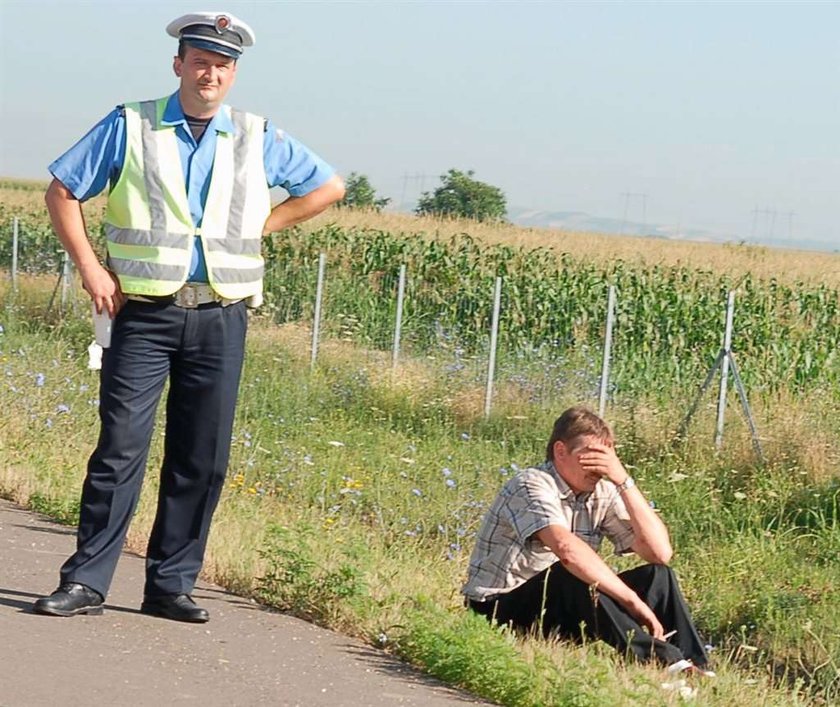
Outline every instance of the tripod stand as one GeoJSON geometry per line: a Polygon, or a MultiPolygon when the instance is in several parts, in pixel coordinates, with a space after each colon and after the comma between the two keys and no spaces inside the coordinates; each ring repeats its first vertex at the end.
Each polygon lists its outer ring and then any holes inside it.
{"type": "Polygon", "coordinates": [[[724,417],[729,369],[731,369],[736,389],[739,395],[741,405],[749,427],[754,449],[760,461],[765,462],[757,430],[741,377],[731,349],[732,329],[734,314],[734,304],[735,292],[730,290],[728,298],[725,333],[723,346],[720,350],[684,420],[677,431],[677,439],[684,439],[688,426],[696,411],[702,398],[711,384],[715,374],[719,369],[721,373],[720,388],[718,402],[715,442],[716,449],[720,449],[723,437],[724,417]]]}

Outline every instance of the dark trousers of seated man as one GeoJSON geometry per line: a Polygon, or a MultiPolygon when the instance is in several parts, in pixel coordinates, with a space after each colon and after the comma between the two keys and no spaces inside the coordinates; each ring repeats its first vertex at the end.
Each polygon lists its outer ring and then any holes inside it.
{"type": "Polygon", "coordinates": [[[704,645],[695,628],[673,571],[665,565],[645,565],[620,573],[619,577],[652,609],[667,633],[677,630],[667,641],[653,639],[620,604],[600,591],[591,591],[589,587],[558,562],[510,592],[482,602],[470,600],[469,607],[501,625],[508,624],[520,630],[541,629],[544,638],[553,635],[579,641],[584,637],[601,639],[625,654],[630,654],[641,660],[655,659],[666,665],[688,658],[697,666],[704,666],[708,660],[704,645]]]}

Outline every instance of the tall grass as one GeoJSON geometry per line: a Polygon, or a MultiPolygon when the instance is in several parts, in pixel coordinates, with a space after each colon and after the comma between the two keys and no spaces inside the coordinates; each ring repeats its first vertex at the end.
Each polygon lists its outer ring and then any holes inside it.
{"type": "MultiPolygon", "coordinates": [[[[473,375],[427,359],[407,361],[400,377],[390,376],[386,354],[335,339],[326,341],[317,369],[309,373],[308,331],[298,326],[276,327],[265,317],[253,319],[228,481],[211,537],[205,575],[265,602],[362,637],[425,666],[439,676],[506,704],[675,704],[682,698],[660,686],[665,679],[656,668],[625,664],[597,644],[581,647],[512,638],[465,614],[457,594],[478,522],[497,489],[517,468],[537,460],[553,418],[562,407],[581,398],[577,386],[559,387],[539,402],[521,399],[520,382],[502,378],[499,403],[491,419],[484,421],[473,375]]],[[[756,411],[769,438],[767,466],[755,464],[745,429],[734,423],[723,454],[715,455],[707,443],[714,410],[705,406],[684,448],[666,445],[682,404],[656,391],[608,411],[622,441],[621,454],[672,530],[677,550],[675,565],[702,632],[713,643],[721,677],[716,683],[697,683],[699,704],[743,705],[829,703],[838,699],[840,532],[837,521],[838,404],[813,392],[802,397],[767,394],[756,402],[756,411]]],[[[4,494],[70,521],[74,519],[85,459],[95,441],[97,376],[83,367],[90,323],[71,315],[45,322],[40,315],[49,292],[41,283],[24,281],[16,306],[6,305],[0,342],[0,406],[5,410],[0,438],[0,487],[4,494]]],[[[152,448],[149,479],[130,536],[131,546],[142,551],[153,516],[157,468],[163,451],[159,432],[152,448]]]]}

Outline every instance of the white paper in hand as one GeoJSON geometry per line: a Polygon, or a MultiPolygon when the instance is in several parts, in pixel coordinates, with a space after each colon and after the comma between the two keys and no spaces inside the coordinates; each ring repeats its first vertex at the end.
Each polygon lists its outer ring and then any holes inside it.
{"type": "Polygon", "coordinates": [[[88,366],[89,370],[101,370],[102,364],[103,348],[95,341],[89,345],[88,350],[89,357],[88,366]]]}
{"type": "Polygon", "coordinates": [[[97,344],[103,348],[109,348],[111,341],[111,333],[113,321],[106,310],[101,313],[97,313],[95,304],[92,303],[92,313],[94,328],[95,340],[97,344]]]}

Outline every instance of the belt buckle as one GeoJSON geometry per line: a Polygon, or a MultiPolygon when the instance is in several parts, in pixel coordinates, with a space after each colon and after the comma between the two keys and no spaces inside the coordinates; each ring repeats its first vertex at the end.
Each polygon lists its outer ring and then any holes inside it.
{"type": "Polygon", "coordinates": [[[192,285],[184,285],[176,294],[176,304],[184,308],[198,308],[198,299],[196,287],[192,285]]]}

